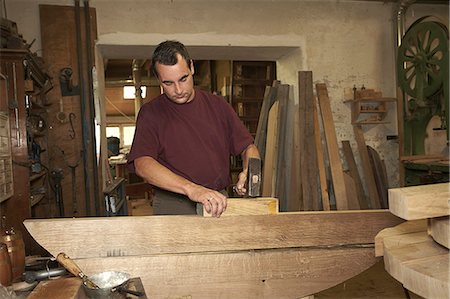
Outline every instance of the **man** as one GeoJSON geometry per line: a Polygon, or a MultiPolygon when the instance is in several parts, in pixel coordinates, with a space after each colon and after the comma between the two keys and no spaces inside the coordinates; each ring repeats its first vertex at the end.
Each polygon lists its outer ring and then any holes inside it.
{"type": "Polygon", "coordinates": [[[250,157],[259,157],[259,153],[250,134],[229,104],[222,98],[194,88],[194,65],[184,45],[176,41],[165,41],[158,45],[152,56],[152,69],[163,90],[163,94],[142,106],[137,119],[135,136],[128,160],[129,167],[150,184],[156,187],[153,205],[155,214],[196,214],[196,203],[201,203],[212,216],[219,217],[227,208],[227,198],[225,188],[231,184],[230,171],[230,155],[242,155],[244,167],[238,178],[235,190],[240,196],[246,193],[245,184],[247,176],[248,161],[250,157]]]}

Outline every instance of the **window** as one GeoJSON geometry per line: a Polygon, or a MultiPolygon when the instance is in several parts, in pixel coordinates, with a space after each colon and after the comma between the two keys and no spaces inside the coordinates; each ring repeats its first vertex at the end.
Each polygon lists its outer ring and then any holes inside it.
{"type": "Polygon", "coordinates": [[[134,136],[135,129],[135,125],[127,124],[121,124],[119,125],[115,125],[107,126],[106,129],[106,137],[116,137],[120,139],[120,147],[123,148],[130,147],[132,143],[134,136]]]}
{"type": "MultiPolygon", "coordinates": [[[[124,86],[123,89],[123,98],[126,99],[135,99],[135,86],[124,86]]],[[[144,98],[146,97],[146,86],[141,86],[141,97],[144,98]]]]}
{"type": "Polygon", "coordinates": [[[128,126],[123,126],[123,146],[131,146],[134,137],[135,129],[135,125],[126,125],[128,126]]]}

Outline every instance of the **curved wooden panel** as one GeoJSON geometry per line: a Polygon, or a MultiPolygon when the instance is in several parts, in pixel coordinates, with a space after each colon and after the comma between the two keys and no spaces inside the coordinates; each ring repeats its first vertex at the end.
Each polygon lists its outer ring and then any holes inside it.
{"type": "Polygon", "coordinates": [[[338,284],[362,272],[376,262],[373,252],[373,248],[340,248],[338,249],[318,249],[306,250],[296,249],[280,250],[272,249],[256,251],[158,255],[134,257],[114,257],[81,259],[76,261],[88,276],[98,272],[113,270],[129,272],[133,277],[140,277],[148,298],[246,298],[250,299],[273,298],[299,298],[322,291],[338,284]]]}
{"type": "Polygon", "coordinates": [[[430,219],[430,234],[435,241],[448,249],[450,248],[450,217],[448,216],[444,217],[434,218],[430,219]]]}
{"type": "Polygon", "coordinates": [[[364,211],[314,212],[283,213],[272,215],[233,216],[218,218],[210,218],[194,216],[159,216],[26,220],[25,225],[34,238],[53,255],[64,252],[72,258],[88,276],[104,271],[124,271],[141,278],[147,295],[152,298],[295,298],[307,296],[336,285],[364,271],[376,262],[374,251],[374,237],[382,228],[394,226],[402,221],[387,211],[364,211]]]}

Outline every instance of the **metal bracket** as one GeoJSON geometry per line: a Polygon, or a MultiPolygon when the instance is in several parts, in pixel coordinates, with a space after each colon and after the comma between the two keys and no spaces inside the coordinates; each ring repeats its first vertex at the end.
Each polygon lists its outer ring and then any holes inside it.
{"type": "Polygon", "coordinates": [[[62,96],[71,96],[80,95],[80,89],[78,85],[77,86],[73,86],[72,80],[72,76],[73,72],[71,68],[67,67],[60,70],[60,77],[59,75],[60,87],[62,96]]]}

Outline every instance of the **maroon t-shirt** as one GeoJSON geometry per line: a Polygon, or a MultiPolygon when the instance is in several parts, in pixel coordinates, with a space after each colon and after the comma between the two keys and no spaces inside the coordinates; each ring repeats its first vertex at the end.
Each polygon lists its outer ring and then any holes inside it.
{"type": "Polygon", "coordinates": [[[230,155],[238,155],[253,142],[253,138],[230,105],[221,97],[196,89],[194,98],[191,102],[184,104],[177,104],[173,102],[164,94],[145,104],[141,108],[138,115],[134,140],[128,158],[128,165],[131,171],[134,171],[134,159],[144,156],[152,157],[175,173],[195,183],[212,189],[219,190],[226,188],[231,182],[230,173],[230,155]]]}

